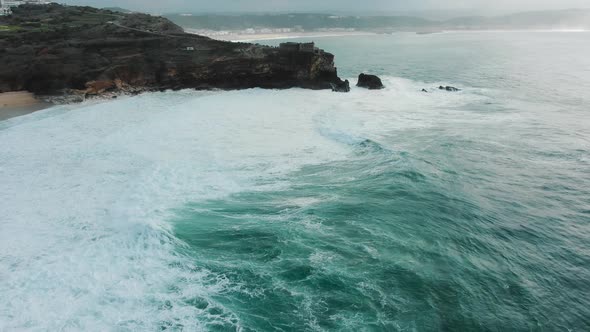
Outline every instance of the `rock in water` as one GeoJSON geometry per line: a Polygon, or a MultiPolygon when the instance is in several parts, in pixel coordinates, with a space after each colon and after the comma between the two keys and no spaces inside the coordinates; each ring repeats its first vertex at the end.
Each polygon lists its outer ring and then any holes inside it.
{"type": "Polygon", "coordinates": [[[461,90],[455,87],[449,86],[439,86],[440,91],[441,90],[444,90],[452,92],[456,92],[461,90]]]}
{"type": "Polygon", "coordinates": [[[381,79],[375,75],[370,75],[362,73],[361,73],[358,78],[357,86],[360,87],[371,89],[381,89],[385,87],[382,83],[381,79]]]}
{"type": "Polygon", "coordinates": [[[197,35],[185,33],[182,28],[164,18],[142,14],[127,14],[89,7],[63,6],[54,3],[45,5],[23,5],[14,8],[12,16],[0,16],[0,26],[15,27],[0,31],[0,92],[26,90],[38,94],[51,95],[102,96],[120,93],[138,93],[144,91],[193,88],[198,89],[239,89],[256,87],[281,89],[295,87],[314,89],[331,89],[331,83],[339,84],[343,81],[338,77],[333,55],[317,48],[313,43],[299,44],[289,44],[284,47],[273,47],[220,41],[197,35]]]}
{"type": "Polygon", "coordinates": [[[345,80],[345,81],[338,83],[331,83],[333,93],[334,92],[349,92],[350,90],[350,85],[348,80],[345,80]]]}

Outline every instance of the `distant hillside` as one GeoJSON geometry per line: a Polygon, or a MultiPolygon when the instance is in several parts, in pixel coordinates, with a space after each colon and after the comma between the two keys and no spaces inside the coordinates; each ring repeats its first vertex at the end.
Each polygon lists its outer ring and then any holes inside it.
{"type": "Polygon", "coordinates": [[[590,10],[563,10],[559,11],[548,11],[526,12],[509,15],[494,17],[463,17],[449,20],[445,22],[445,26],[454,27],[493,29],[500,29],[504,28],[517,29],[590,29],[590,10]]]}
{"type": "Polygon", "coordinates": [[[362,30],[377,30],[388,29],[413,31],[427,29],[564,29],[590,29],[590,9],[572,10],[527,12],[509,15],[492,17],[477,16],[461,17],[443,21],[431,20],[410,16],[343,16],[324,14],[255,14],[233,15],[206,15],[170,14],[165,16],[177,24],[186,28],[217,30],[242,30],[252,28],[297,28],[305,30],[313,30],[331,28],[340,28],[362,30]]]}
{"type": "Polygon", "coordinates": [[[185,14],[164,15],[177,24],[186,28],[220,30],[241,30],[251,28],[289,28],[298,27],[307,30],[312,30],[326,28],[344,28],[367,29],[374,29],[386,27],[395,27],[399,28],[408,27],[424,27],[431,26],[433,22],[422,18],[405,16],[368,16],[364,17],[358,16],[341,16],[325,14],[264,14],[258,15],[254,14],[236,15],[200,15],[188,16],[185,14]]]}

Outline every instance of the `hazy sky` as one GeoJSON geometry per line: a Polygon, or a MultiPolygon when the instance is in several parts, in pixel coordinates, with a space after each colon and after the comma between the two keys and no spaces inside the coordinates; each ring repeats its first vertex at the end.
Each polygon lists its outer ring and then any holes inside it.
{"type": "Polygon", "coordinates": [[[276,11],[332,11],[336,12],[351,11],[373,12],[384,11],[392,12],[397,11],[414,11],[423,10],[446,11],[459,11],[483,13],[511,12],[525,10],[564,9],[569,8],[590,8],[590,0],[361,0],[227,0],[65,0],[61,0],[69,4],[85,4],[98,7],[117,6],[136,10],[166,12],[188,11],[193,12],[216,11],[228,12],[251,11],[261,12],[276,11]]]}

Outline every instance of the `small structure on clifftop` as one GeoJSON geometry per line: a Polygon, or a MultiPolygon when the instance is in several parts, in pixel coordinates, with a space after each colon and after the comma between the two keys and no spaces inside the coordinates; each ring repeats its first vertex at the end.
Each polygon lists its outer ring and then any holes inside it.
{"type": "Polygon", "coordinates": [[[294,52],[312,53],[319,54],[323,53],[323,50],[320,49],[316,47],[314,42],[304,43],[290,42],[280,43],[279,49],[287,51],[294,52]]]}
{"type": "Polygon", "coordinates": [[[284,42],[286,43],[281,43],[280,46],[279,46],[281,50],[290,51],[296,52],[300,50],[300,43],[290,42],[284,42]]]}
{"type": "Polygon", "coordinates": [[[311,53],[315,51],[315,46],[314,42],[309,42],[311,43],[301,43],[300,46],[300,51],[303,52],[307,52],[311,53]]]}

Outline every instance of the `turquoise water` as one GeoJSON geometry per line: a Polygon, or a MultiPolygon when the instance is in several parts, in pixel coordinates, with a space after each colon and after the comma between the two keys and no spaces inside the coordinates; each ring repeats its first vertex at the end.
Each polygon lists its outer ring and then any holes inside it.
{"type": "Polygon", "coordinates": [[[0,293],[5,300],[0,306],[0,330],[103,330],[316,331],[587,331],[590,326],[590,62],[589,33],[544,32],[456,33],[425,35],[402,34],[360,37],[316,38],[318,45],[335,53],[341,76],[352,78],[362,71],[381,75],[387,88],[377,91],[355,89],[349,94],[294,89],[285,91],[181,92],[155,93],[111,102],[56,108],[0,123],[0,210],[4,216],[0,222],[0,293]],[[457,86],[463,91],[453,94],[436,90],[440,84],[457,86]]]}

